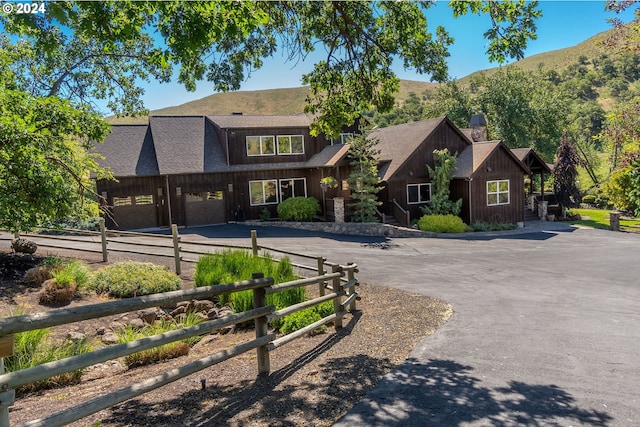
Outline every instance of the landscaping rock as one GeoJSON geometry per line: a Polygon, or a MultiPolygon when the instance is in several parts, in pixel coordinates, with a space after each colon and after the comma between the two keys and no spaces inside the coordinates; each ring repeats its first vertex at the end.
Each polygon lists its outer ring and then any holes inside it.
{"type": "Polygon", "coordinates": [[[145,327],[147,323],[141,319],[140,318],[136,318],[129,321],[128,326],[136,330],[140,330],[144,328],[145,327]]]}
{"type": "Polygon", "coordinates": [[[112,332],[108,332],[101,336],[102,343],[109,345],[113,344],[117,344],[119,343],[119,339],[117,335],[112,332]]]}
{"type": "Polygon", "coordinates": [[[14,251],[19,253],[34,254],[37,249],[36,243],[30,240],[21,238],[16,239],[12,240],[11,246],[14,251]]]}

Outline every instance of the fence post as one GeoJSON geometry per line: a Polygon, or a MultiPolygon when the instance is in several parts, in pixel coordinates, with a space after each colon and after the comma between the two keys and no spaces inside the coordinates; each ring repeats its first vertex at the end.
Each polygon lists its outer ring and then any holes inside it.
{"type": "MultiPolygon", "coordinates": [[[[258,375],[269,374],[270,370],[270,363],[269,352],[266,346],[261,346],[256,349],[257,353],[258,371],[258,375]]],[[[256,339],[266,336],[268,333],[268,323],[266,315],[254,319],[256,339]]],[[[253,305],[254,309],[266,306],[266,291],[264,287],[253,289],[253,305]]],[[[264,277],[264,273],[254,273],[251,279],[259,279],[264,277]]]]}
{"type": "Polygon", "coordinates": [[[255,230],[251,230],[251,236],[252,248],[253,256],[257,256],[258,254],[257,234],[257,231],[255,230]]]}
{"type": "Polygon", "coordinates": [[[176,274],[179,275],[181,274],[180,250],[179,244],[180,240],[180,236],[178,234],[177,225],[173,223],[171,227],[172,229],[173,244],[174,252],[175,264],[176,274]]]}
{"type": "MultiPolygon", "coordinates": [[[[342,278],[338,277],[333,279],[332,286],[334,293],[338,293],[342,290],[341,279],[342,278]]],[[[336,315],[342,310],[341,301],[341,296],[338,296],[333,299],[334,311],[336,315]]],[[[342,316],[337,316],[334,321],[334,325],[335,329],[340,329],[343,327],[342,316]]],[[[341,266],[336,264],[332,264],[332,273],[342,272],[341,266]]]]}
{"type": "MultiPolygon", "coordinates": [[[[325,273],[324,267],[324,263],[326,259],[318,255],[317,260],[318,276],[323,276],[325,273]]],[[[319,281],[318,286],[319,296],[324,296],[325,294],[325,281],[319,281]]]]}
{"type": "MultiPolygon", "coordinates": [[[[0,392],[0,427],[10,427],[9,410],[9,406],[13,405],[15,401],[15,390],[11,389],[0,392]]],[[[4,359],[0,356],[0,375],[5,373],[4,363],[4,359]]]]}
{"type": "MultiPolygon", "coordinates": [[[[347,264],[351,267],[347,270],[347,279],[350,283],[355,277],[355,268],[351,266],[355,263],[351,262],[347,264]]],[[[356,299],[353,299],[349,306],[349,311],[353,312],[357,310],[356,307],[356,299]]],[[[347,294],[348,296],[352,295],[355,291],[355,285],[354,285],[348,289],[347,290],[347,294]]]]}
{"type": "Polygon", "coordinates": [[[106,230],[105,223],[105,219],[101,217],[99,220],[99,225],[101,236],[103,262],[108,262],[107,240],[106,230]]]}

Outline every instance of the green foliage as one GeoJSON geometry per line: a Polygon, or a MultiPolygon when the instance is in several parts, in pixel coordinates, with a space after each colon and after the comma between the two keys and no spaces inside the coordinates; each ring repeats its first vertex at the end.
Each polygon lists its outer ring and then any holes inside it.
{"type": "Polygon", "coordinates": [[[73,284],[77,285],[79,288],[84,287],[91,281],[91,272],[86,264],[78,260],[72,260],[64,264],[59,268],[52,271],[52,275],[58,284],[63,286],[73,284]]]}
{"type": "Polygon", "coordinates": [[[455,201],[450,200],[450,183],[457,166],[457,155],[450,155],[447,148],[440,150],[434,150],[435,169],[427,165],[428,173],[431,180],[431,185],[432,195],[429,203],[421,207],[421,211],[426,215],[458,215],[461,209],[462,199],[455,201]]]}
{"type": "Polygon", "coordinates": [[[152,264],[128,261],[110,265],[98,270],[94,275],[93,279],[88,283],[87,288],[101,294],[107,294],[112,297],[123,298],[145,295],[177,290],[180,288],[181,282],[180,278],[171,272],[165,267],[152,264]]]}
{"type": "Polygon", "coordinates": [[[420,230],[438,233],[461,233],[466,231],[466,226],[460,217],[450,214],[448,215],[425,215],[420,218],[418,222],[418,226],[420,230]]]}
{"type": "Polygon", "coordinates": [[[468,128],[470,119],[474,112],[473,102],[471,92],[454,80],[438,86],[433,93],[429,94],[425,107],[426,117],[433,118],[442,116],[446,116],[457,126],[461,128],[468,128]]]}
{"type": "MultiPolygon", "coordinates": [[[[227,250],[221,253],[210,254],[200,257],[197,263],[194,278],[197,287],[229,283],[251,279],[253,274],[259,272],[263,273],[265,277],[273,277],[275,283],[282,283],[296,279],[291,262],[288,258],[284,258],[276,263],[267,253],[261,257],[255,257],[246,251],[238,250],[227,250]]],[[[253,308],[253,292],[248,290],[219,296],[219,302],[230,306],[234,312],[242,312],[253,308]]],[[[298,288],[277,293],[267,296],[267,304],[273,304],[277,309],[285,307],[305,300],[305,288],[298,288]]]]}
{"type": "MultiPolygon", "coordinates": [[[[87,340],[65,340],[61,342],[53,342],[50,337],[51,331],[48,327],[16,334],[14,344],[14,354],[4,359],[5,369],[10,373],[68,357],[85,353],[92,351],[92,344],[87,340]]],[[[71,372],[19,387],[18,392],[31,391],[76,383],[81,379],[82,369],[71,372]]],[[[24,315],[24,310],[20,309],[12,315],[24,315]]]]}
{"type": "MultiPolygon", "coordinates": [[[[321,304],[294,313],[283,318],[278,326],[272,325],[282,333],[287,334],[294,332],[326,317],[334,313],[333,303],[331,301],[327,301],[321,304]]],[[[326,332],[327,326],[323,325],[313,330],[312,334],[317,334],[326,332]]]]}
{"type": "Polygon", "coordinates": [[[617,170],[611,174],[610,178],[603,187],[603,191],[608,200],[612,203],[615,208],[623,211],[634,212],[638,207],[633,199],[632,193],[634,190],[634,181],[632,178],[632,171],[631,167],[625,167],[617,170]]]}
{"type": "Polygon", "coordinates": [[[52,270],[62,266],[64,262],[63,259],[56,255],[48,255],[41,261],[40,265],[44,267],[46,267],[52,270]]]}
{"type": "Polygon", "coordinates": [[[374,148],[378,141],[377,139],[368,137],[368,132],[355,135],[350,141],[350,149],[348,155],[352,169],[347,181],[351,190],[351,201],[350,205],[353,209],[352,222],[376,222],[378,219],[376,211],[377,207],[383,203],[377,200],[377,194],[382,188],[380,185],[381,181],[378,175],[378,162],[379,150],[374,148]]]}
{"type": "Polygon", "coordinates": [[[265,208],[261,211],[260,216],[260,220],[265,221],[267,221],[271,219],[271,214],[269,210],[265,208]]]}
{"type": "Polygon", "coordinates": [[[317,215],[320,210],[320,204],[317,199],[310,197],[291,197],[279,204],[277,208],[278,216],[285,221],[311,221],[317,215]]]}
{"type": "MultiPolygon", "coordinates": [[[[200,335],[179,341],[166,344],[146,350],[125,356],[124,361],[128,368],[146,365],[188,354],[190,347],[196,344],[201,339],[200,335]]],[[[117,333],[118,339],[121,344],[178,329],[185,328],[199,324],[203,321],[191,311],[179,321],[174,321],[162,320],[146,326],[139,330],[130,326],[127,326],[117,333]]]]}
{"type": "Polygon", "coordinates": [[[595,204],[596,200],[596,195],[590,194],[583,196],[581,201],[585,204],[591,204],[591,205],[595,204]]]}

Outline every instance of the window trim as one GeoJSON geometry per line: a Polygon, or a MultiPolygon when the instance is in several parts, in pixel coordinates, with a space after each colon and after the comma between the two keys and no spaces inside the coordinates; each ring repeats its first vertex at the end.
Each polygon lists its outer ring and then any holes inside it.
{"type": "Polygon", "coordinates": [[[279,203],[279,183],[277,179],[266,179],[262,180],[249,180],[249,196],[250,206],[256,206],[273,205],[279,203]],[[266,201],[265,193],[264,189],[267,182],[271,182],[275,183],[276,193],[275,201],[271,202],[266,201]],[[263,203],[254,203],[253,200],[254,199],[252,191],[252,183],[262,183],[262,197],[263,203]]]}
{"type": "Polygon", "coordinates": [[[281,192],[282,187],[282,183],[287,181],[291,183],[291,182],[296,181],[303,181],[304,189],[304,196],[300,195],[300,196],[295,194],[291,197],[308,197],[307,188],[306,178],[304,177],[300,177],[296,178],[287,178],[279,179],[278,182],[278,198],[280,203],[286,199],[283,200],[282,195],[282,190],[281,192]]]}
{"type": "Polygon", "coordinates": [[[278,155],[282,155],[286,156],[291,155],[298,155],[305,154],[304,135],[300,134],[295,134],[293,135],[276,135],[275,139],[276,145],[276,150],[278,155]],[[302,141],[302,151],[298,152],[293,152],[292,145],[292,137],[300,137],[302,141]],[[289,138],[289,152],[280,152],[280,138],[289,138]]]}
{"type": "Polygon", "coordinates": [[[414,183],[412,184],[407,184],[406,188],[407,204],[410,205],[424,204],[429,202],[430,201],[432,196],[431,189],[431,183],[414,183]],[[420,187],[425,185],[428,186],[429,192],[429,199],[425,201],[418,200],[417,202],[411,202],[409,196],[409,187],[414,187],[412,186],[418,187],[418,199],[420,199],[420,187]]]}
{"type": "Polygon", "coordinates": [[[502,206],[510,204],[510,179],[502,179],[500,180],[486,180],[486,194],[487,198],[486,200],[487,206],[502,206]],[[500,182],[507,182],[507,191],[500,191],[500,182]],[[492,183],[496,183],[496,192],[489,192],[489,185],[492,183]],[[507,201],[500,203],[500,194],[504,194],[507,193],[507,201]],[[489,203],[489,195],[496,195],[496,203],[489,203]]]}
{"type": "Polygon", "coordinates": [[[276,147],[277,142],[276,138],[272,135],[247,135],[245,138],[246,152],[248,157],[272,156],[276,155],[277,151],[277,145],[276,147]],[[260,154],[251,154],[249,151],[249,138],[259,138],[259,142],[260,154]],[[273,138],[273,153],[264,153],[264,143],[263,141],[268,138],[273,138]]]}

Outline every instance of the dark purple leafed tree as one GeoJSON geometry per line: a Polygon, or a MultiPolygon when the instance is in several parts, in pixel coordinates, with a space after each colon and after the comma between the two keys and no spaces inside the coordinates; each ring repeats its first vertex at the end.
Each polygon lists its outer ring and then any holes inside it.
{"type": "Polygon", "coordinates": [[[582,160],[579,155],[576,149],[567,139],[566,134],[562,137],[560,145],[557,150],[556,161],[555,167],[553,172],[554,180],[554,190],[562,211],[562,216],[566,217],[566,208],[578,206],[580,202],[580,194],[577,182],[578,172],[577,167],[582,164],[582,160]]]}

